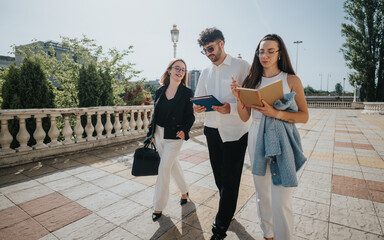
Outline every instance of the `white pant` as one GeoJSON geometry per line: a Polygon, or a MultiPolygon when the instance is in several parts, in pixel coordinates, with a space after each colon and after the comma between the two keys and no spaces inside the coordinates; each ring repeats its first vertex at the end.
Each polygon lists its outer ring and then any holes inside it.
{"type": "MultiPolygon", "coordinates": [[[[295,188],[291,187],[284,187],[281,185],[273,185],[270,169],[270,162],[268,162],[265,176],[261,176],[253,175],[254,182],[256,190],[256,197],[258,209],[258,214],[264,237],[268,238],[273,237],[277,240],[289,240],[293,238],[293,224],[292,201],[292,195],[295,188]]],[[[254,121],[251,126],[249,133],[248,144],[248,148],[249,152],[252,166],[254,162],[254,152],[256,144],[257,132],[260,122],[254,121]]]]}
{"type": "Polygon", "coordinates": [[[154,138],[155,140],[155,144],[158,150],[161,159],[159,167],[158,175],[155,188],[155,193],[153,203],[155,211],[161,211],[165,208],[168,201],[169,195],[170,176],[172,175],[182,194],[188,193],[188,187],[185,181],[184,175],[180,164],[177,158],[181,148],[184,140],[179,139],[175,140],[171,139],[164,139],[164,128],[156,125],[156,129],[154,138]]]}

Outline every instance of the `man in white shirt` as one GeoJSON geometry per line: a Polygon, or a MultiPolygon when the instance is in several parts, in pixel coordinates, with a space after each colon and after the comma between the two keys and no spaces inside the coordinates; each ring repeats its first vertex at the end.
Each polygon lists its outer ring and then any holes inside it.
{"type": "MultiPolygon", "coordinates": [[[[204,133],[206,137],[207,141],[211,164],[216,184],[219,190],[220,196],[219,208],[212,229],[213,235],[211,239],[225,239],[226,233],[236,209],[239,188],[247,143],[247,134],[249,127],[249,122],[245,123],[238,116],[236,99],[232,94],[230,86],[233,78],[241,85],[248,73],[250,66],[246,61],[232,57],[224,52],[224,38],[222,32],[215,28],[208,28],[201,32],[198,42],[201,48],[203,47],[202,53],[210,59],[212,64],[202,71],[195,92],[195,96],[214,95],[224,106],[213,106],[214,111],[207,112],[206,115],[204,133]]],[[[198,113],[204,112],[206,108],[196,104],[193,109],[198,113]]]]}

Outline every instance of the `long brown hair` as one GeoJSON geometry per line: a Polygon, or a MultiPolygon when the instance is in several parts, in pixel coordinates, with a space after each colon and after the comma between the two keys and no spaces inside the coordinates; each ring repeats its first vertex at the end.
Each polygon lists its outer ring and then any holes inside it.
{"type": "Polygon", "coordinates": [[[269,40],[275,41],[278,43],[279,51],[279,55],[280,59],[278,61],[278,68],[282,71],[291,74],[296,75],[292,67],[288,52],[284,43],[282,39],[279,35],[275,34],[268,34],[261,39],[256,49],[253,62],[249,72],[247,76],[244,81],[242,86],[246,88],[256,88],[260,85],[263,72],[263,68],[258,57],[257,53],[259,50],[261,42],[269,40]]]}
{"type": "Polygon", "coordinates": [[[181,83],[185,86],[187,86],[187,66],[184,60],[182,59],[175,59],[171,61],[170,62],[167,67],[161,78],[160,83],[162,86],[167,85],[169,85],[170,81],[170,76],[168,71],[171,70],[171,69],[175,63],[179,61],[184,63],[185,65],[185,73],[183,79],[182,78],[181,83]]]}

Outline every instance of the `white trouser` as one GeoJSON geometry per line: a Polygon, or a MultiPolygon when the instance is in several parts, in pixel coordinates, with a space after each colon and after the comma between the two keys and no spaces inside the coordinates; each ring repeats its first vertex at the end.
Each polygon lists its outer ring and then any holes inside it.
{"type": "Polygon", "coordinates": [[[153,203],[155,211],[161,211],[165,208],[168,201],[169,195],[170,176],[172,175],[182,194],[188,193],[188,187],[185,181],[184,175],[180,164],[177,158],[181,148],[184,140],[179,139],[175,140],[171,139],[164,139],[164,128],[156,125],[156,129],[154,138],[155,140],[155,144],[158,150],[161,159],[160,162],[158,173],[155,189],[155,193],[153,203]]]}
{"type": "MultiPolygon", "coordinates": [[[[268,238],[273,237],[277,240],[289,240],[293,238],[293,224],[292,201],[293,192],[295,188],[291,187],[284,187],[281,185],[273,185],[270,169],[270,162],[268,162],[265,176],[261,176],[253,175],[254,182],[256,190],[256,198],[258,209],[258,214],[263,235],[268,238]]],[[[249,152],[252,166],[254,162],[254,155],[257,136],[257,132],[259,125],[259,121],[253,121],[249,132],[248,145],[249,152]]]]}

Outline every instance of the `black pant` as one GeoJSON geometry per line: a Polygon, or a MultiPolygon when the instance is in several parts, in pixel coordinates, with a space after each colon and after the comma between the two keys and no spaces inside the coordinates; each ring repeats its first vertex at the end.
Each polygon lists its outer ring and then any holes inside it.
{"type": "Polygon", "coordinates": [[[214,233],[225,234],[229,226],[236,209],[239,189],[245,154],[247,143],[247,133],[238,140],[237,141],[223,142],[217,129],[213,128],[205,127],[204,131],[207,141],[210,159],[216,184],[219,190],[220,196],[219,208],[215,220],[213,231],[214,233]]]}

